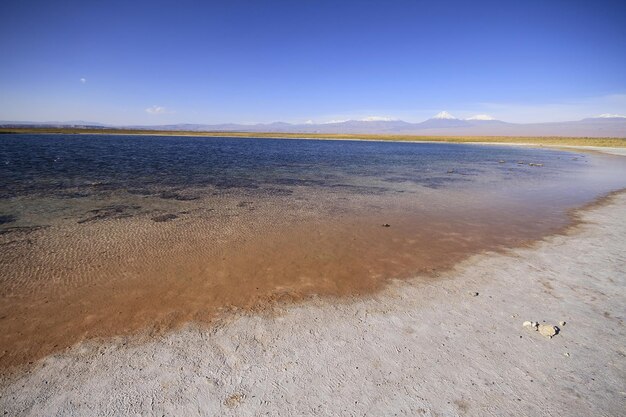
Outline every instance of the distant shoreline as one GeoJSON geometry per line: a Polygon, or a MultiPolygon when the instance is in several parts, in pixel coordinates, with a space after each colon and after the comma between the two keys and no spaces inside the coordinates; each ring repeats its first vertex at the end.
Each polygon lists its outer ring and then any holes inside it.
{"type": "Polygon", "coordinates": [[[83,129],[61,128],[0,128],[0,134],[65,134],[110,135],[161,136],[225,137],[248,138],[287,139],[347,140],[364,141],[382,141],[428,143],[453,143],[496,144],[511,144],[531,146],[577,146],[607,148],[626,148],[626,138],[564,137],[553,136],[547,137],[507,136],[429,136],[407,135],[359,134],[336,134],[298,133],[211,131],[202,132],[188,131],[143,130],[125,129],[83,129]]]}

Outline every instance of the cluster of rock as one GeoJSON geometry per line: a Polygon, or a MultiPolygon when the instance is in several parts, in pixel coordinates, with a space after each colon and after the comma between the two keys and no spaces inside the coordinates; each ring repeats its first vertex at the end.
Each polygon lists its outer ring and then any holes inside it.
{"type": "MultiPolygon", "coordinates": [[[[523,327],[531,330],[538,331],[542,335],[547,338],[551,338],[556,335],[560,332],[560,328],[556,326],[547,324],[541,324],[537,322],[530,321],[526,321],[523,323],[523,327]]],[[[561,327],[565,325],[565,321],[561,321],[559,324],[561,327]]]]}

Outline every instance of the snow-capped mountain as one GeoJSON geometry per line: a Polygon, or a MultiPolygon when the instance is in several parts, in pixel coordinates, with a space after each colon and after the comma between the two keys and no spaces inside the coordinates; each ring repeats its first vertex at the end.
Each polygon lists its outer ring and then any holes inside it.
{"type": "Polygon", "coordinates": [[[449,128],[469,126],[468,122],[457,118],[452,115],[446,111],[442,111],[431,118],[423,122],[416,124],[418,128],[422,129],[439,128],[449,128]]]}
{"type": "Polygon", "coordinates": [[[432,119],[443,120],[460,120],[458,119],[446,111],[441,111],[433,117],[432,118],[432,119]]]}
{"type": "Polygon", "coordinates": [[[596,116],[595,118],[613,119],[615,118],[619,119],[623,118],[626,119],[626,117],[625,115],[613,114],[612,114],[607,113],[596,116]]]}

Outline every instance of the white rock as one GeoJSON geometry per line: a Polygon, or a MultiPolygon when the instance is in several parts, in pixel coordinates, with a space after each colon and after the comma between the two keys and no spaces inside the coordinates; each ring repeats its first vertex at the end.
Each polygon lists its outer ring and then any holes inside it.
{"type": "Polygon", "coordinates": [[[523,323],[523,327],[534,330],[537,330],[538,323],[536,322],[526,321],[523,323]]]}

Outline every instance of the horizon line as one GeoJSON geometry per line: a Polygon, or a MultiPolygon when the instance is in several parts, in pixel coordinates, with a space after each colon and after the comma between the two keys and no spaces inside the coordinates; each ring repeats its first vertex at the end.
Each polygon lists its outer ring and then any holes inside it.
{"type": "Polygon", "coordinates": [[[377,123],[384,122],[400,122],[410,124],[420,124],[432,120],[452,120],[472,122],[500,122],[518,125],[560,123],[575,122],[590,119],[626,119],[626,115],[607,113],[575,119],[559,121],[525,122],[508,122],[504,120],[495,118],[486,114],[479,114],[465,118],[457,118],[444,110],[429,118],[416,122],[411,122],[398,118],[379,116],[369,116],[361,118],[351,118],[317,122],[312,120],[307,120],[303,122],[287,122],[280,120],[265,122],[182,122],[148,124],[136,123],[107,123],[83,120],[46,120],[42,121],[30,120],[0,120],[0,124],[21,124],[25,125],[42,124],[61,124],[75,126],[131,127],[167,126],[186,125],[212,126],[229,125],[252,126],[266,126],[276,124],[285,124],[295,126],[331,125],[352,122],[377,123]]]}

